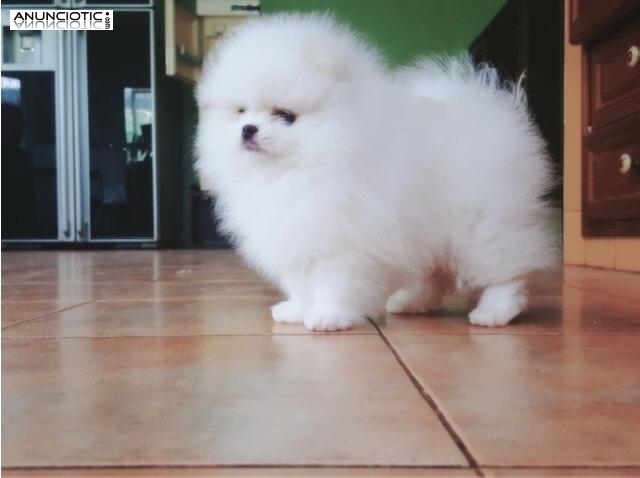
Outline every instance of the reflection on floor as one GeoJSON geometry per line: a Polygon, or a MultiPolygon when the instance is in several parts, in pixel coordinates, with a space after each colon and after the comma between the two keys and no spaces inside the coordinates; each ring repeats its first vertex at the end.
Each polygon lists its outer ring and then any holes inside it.
{"type": "Polygon", "coordinates": [[[511,326],[499,329],[473,328],[460,312],[422,317],[389,316],[385,321],[342,333],[314,334],[299,326],[272,323],[267,308],[280,297],[228,251],[111,251],[103,252],[2,252],[2,454],[6,475],[56,476],[319,475],[399,476],[640,475],[640,275],[570,267],[534,278],[532,309],[511,326]]]}

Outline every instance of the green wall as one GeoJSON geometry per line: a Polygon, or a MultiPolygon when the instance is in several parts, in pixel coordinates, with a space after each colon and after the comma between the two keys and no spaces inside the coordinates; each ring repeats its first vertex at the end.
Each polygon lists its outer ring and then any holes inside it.
{"type": "Polygon", "coordinates": [[[330,11],[374,42],[392,64],[405,64],[415,57],[432,53],[449,53],[465,50],[504,4],[507,0],[261,0],[261,9],[264,14],[285,11],[330,11]]]}

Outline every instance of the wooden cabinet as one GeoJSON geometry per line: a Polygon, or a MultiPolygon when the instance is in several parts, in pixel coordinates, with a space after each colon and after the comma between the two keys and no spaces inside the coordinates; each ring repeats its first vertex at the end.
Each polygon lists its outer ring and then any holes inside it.
{"type": "Polygon", "coordinates": [[[190,83],[196,83],[200,75],[203,60],[209,50],[215,47],[226,31],[259,14],[260,0],[244,0],[236,2],[235,0],[164,0],[165,18],[165,31],[166,47],[165,56],[166,74],[190,83]]]}
{"type": "Polygon", "coordinates": [[[583,90],[582,113],[583,117],[582,180],[582,213],[583,235],[587,237],[630,236],[640,236],[640,2],[636,0],[571,0],[570,42],[583,45],[583,90]]]}
{"type": "Polygon", "coordinates": [[[640,16],[637,19],[595,45],[589,51],[589,109],[591,113],[591,127],[597,128],[636,113],[640,112],[640,52],[635,52],[640,46],[640,16]]]}

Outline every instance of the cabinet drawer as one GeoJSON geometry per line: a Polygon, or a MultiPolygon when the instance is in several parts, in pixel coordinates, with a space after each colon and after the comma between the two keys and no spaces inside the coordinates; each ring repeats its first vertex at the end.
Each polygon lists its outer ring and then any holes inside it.
{"type": "Polygon", "coordinates": [[[633,234],[640,224],[640,115],[636,115],[595,132],[585,141],[583,179],[583,214],[585,225],[585,232],[594,232],[589,230],[591,225],[597,224],[596,233],[614,232],[625,223],[628,229],[620,228],[625,234],[633,234]],[[608,229],[612,224],[617,225],[612,229],[608,229]],[[629,224],[634,226],[629,229],[629,224]]]}
{"type": "Polygon", "coordinates": [[[593,128],[597,128],[640,111],[640,19],[639,17],[618,32],[597,44],[590,50],[589,59],[589,69],[591,89],[589,102],[590,110],[590,123],[593,128]]]}
{"type": "MultiPolygon", "coordinates": [[[[589,152],[589,163],[591,182],[589,199],[594,202],[601,202],[615,200],[636,199],[640,198],[640,169],[637,165],[640,161],[640,142],[600,153],[594,152],[589,152]],[[630,163],[632,169],[623,174],[623,167],[629,168],[630,163]],[[635,160],[637,166],[632,166],[635,160]]],[[[639,212],[636,207],[614,211],[608,216],[618,216],[622,217],[639,212]]]]}
{"type": "Polygon", "coordinates": [[[582,44],[589,43],[601,37],[626,22],[640,11],[640,2],[637,0],[569,0],[569,15],[570,19],[569,38],[572,44],[582,44]]]}
{"type": "Polygon", "coordinates": [[[597,128],[640,111],[640,18],[637,18],[620,31],[597,44],[591,50],[589,56],[589,70],[591,89],[589,96],[591,127],[597,128]]]}

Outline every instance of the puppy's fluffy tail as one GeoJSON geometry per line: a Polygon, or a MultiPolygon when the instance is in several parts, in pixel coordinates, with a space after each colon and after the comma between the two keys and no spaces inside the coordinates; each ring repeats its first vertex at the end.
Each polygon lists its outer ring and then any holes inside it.
{"type": "MultiPolygon", "coordinates": [[[[501,139],[491,145],[491,150],[503,157],[504,165],[516,160],[521,171],[530,170],[526,183],[537,193],[533,196],[542,197],[553,187],[553,176],[545,142],[528,109],[526,92],[523,84],[526,74],[522,74],[516,83],[502,80],[497,70],[488,64],[475,65],[469,55],[461,55],[452,57],[443,56],[421,59],[414,66],[401,70],[396,79],[411,95],[433,99],[457,109],[460,127],[463,123],[468,127],[467,131],[483,130],[485,136],[477,141],[492,137],[501,139]]],[[[489,159],[485,161],[500,162],[499,158],[489,159]]]]}
{"type": "Polygon", "coordinates": [[[525,255],[530,263],[522,264],[521,270],[531,270],[553,263],[555,255],[553,243],[557,242],[552,233],[545,231],[546,217],[551,213],[546,197],[554,183],[553,170],[542,135],[529,113],[522,76],[517,83],[502,80],[495,68],[485,64],[475,65],[468,55],[453,57],[439,57],[419,60],[413,67],[402,70],[396,78],[403,90],[414,96],[429,98],[440,102],[451,112],[451,116],[442,115],[436,119],[427,118],[424,123],[425,131],[436,130],[434,142],[441,148],[451,164],[444,166],[452,186],[464,200],[462,211],[478,209],[494,215],[499,213],[502,223],[516,225],[504,234],[520,238],[521,251],[513,251],[511,256],[515,262],[525,255]],[[465,131],[466,141],[457,141],[460,131],[465,131]],[[506,204],[503,198],[510,198],[506,204]]]}
{"type": "Polygon", "coordinates": [[[397,80],[410,87],[411,91],[418,96],[423,96],[443,101],[462,100],[467,97],[476,98],[489,95],[496,99],[506,102],[520,110],[527,113],[527,105],[526,92],[522,83],[527,75],[523,72],[516,83],[502,80],[497,70],[489,64],[484,63],[476,65],[468,54],[462,54],[457,56],[437,56],[418,60],[414,65],[400,70],[397,80]]]}

